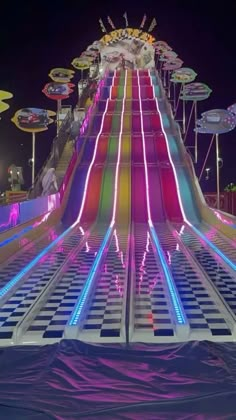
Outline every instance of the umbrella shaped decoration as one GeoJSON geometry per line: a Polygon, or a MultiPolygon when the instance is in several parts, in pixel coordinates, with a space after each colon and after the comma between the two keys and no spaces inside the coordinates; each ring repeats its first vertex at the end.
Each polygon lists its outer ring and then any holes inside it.
{"type": "Polygon", "coordinates": [[[42,91],[49,99],[56,100],[57,102],[57,133],[59,130],[59,115],[61,108],[61,101],[68,98],[69,96],[73,91],[73,89],[72,89],[75,85],[71,83],[50,82],[45,85],[42,91]]]}
{"type": "Polygon", "coordinates": [[[80,56],[82,57],[77,57],[73,59],[72,63],[71,63],[74,68],[81,71],[81,79],[83,79],[83,71],[89,69],[91,65],[91,60],[86,56],[80,56]]]}
{"type": "Polygon", "coordinates": [[[9,110],[9,105],[3,101],[9,99],[13,97],[13,94],[7,91],[4,91],[0,90],[0,113],[1,113],[7,110],[8,108],[9,110]]]}
{"type": "MultiPolygon", "coordinates": [[[[233,130],[236,126],[236,114],[229,111],[229,109],[225,110],[226,109],[214,109],[209,111],[202,113],[202,118],[197,121],[195,129],[198,133],[211,134],[215,135],[216,139],[216,161],[217,183],[217,207],[219,210],[220,204],[220,189],[219,164],[220,160],[219,155],[219,134],[226,133],[233,130]]],[[[235,110],[235,104],[228,108],[235,110]]]]}
{"type": "MultiPolygon", "coordinates": [[[[181,83],[180,95],[183,88],[183,87],[185,83],[189,83],[194,81],[197,75],[197,74],[193,69],[185,67],[181,67],[173,72],[171,76],[171,82],[175,84],[177,83],[181,83]]],[[[185,134],[186,117],[185,116],[185,102],[183,99],[183,134],[185,134]]],[[[177,110],[179,102],[180,96],[177,104],[177,108],[175,105],[175,99],[174,97],[174,102],[175,112],[177,112],[177,110]]]]}
{"type": "Polygon", "coordinates": [[[73,91],[73,89],[72,89],[75,85],[71,83],[66,83],[50,82],[45,85],[42,91],[48,98],[55,100],[62,100],[68,98],[69,96],[73,91]]]}
{"type": "Polygon", "coordinates": [[[78,57],[74,58],[71,64],[75,69],[83,71],[84,70],[89,69],[90,65],[90,62],[87,57],[78,57]]]}
{"type": "Polygon", "coordinates": [[[169,59],[165,61],[163,66],[163,70],[172,71],[176,70],[182,67],[183,61],[179,58],[167,58],[169,59]]]}
{"type": "Polygon", "coordinates": [[[50,71],[49,76],[54,82],[65,83],[69,83],[74,76],[75,73],[74,70],[63,68],[54,68],[50,71]]]}
{"type": "Polygon", "coordinates": [[[54,122],[54,121],[51,117],[57,114],[53,111],[48,110],[39,108],[30,107],[28,108],[24,108],[17,111],[13,117],[11,121],[21,130],[27,132],[32,133],[32,184],[34,183],[35,173],[35,134],[41,132],[48,130],[48,125],[54,122]]]}
{"type": "MultiPolygon", "coordinates": [[[[194,114],[195,124],[194,124],[196,127],[197,119],[197,102],[199,101],[206,100],[210,95],[212,91],[206,84],[199,82],[192,82],[194,83],[184,84],[183,87],[182,91],[180,95],[180,99],[184,101],[192,101],[193,103],[192,108],[190,114],[188,125],[185,135],[185,139],[186,138],[191,118],[193,110],[194,108],[194,114]]],[[[199,132],[195,131],[195,163],[197,163],[198,157],[198,133],[199,132]]]]}

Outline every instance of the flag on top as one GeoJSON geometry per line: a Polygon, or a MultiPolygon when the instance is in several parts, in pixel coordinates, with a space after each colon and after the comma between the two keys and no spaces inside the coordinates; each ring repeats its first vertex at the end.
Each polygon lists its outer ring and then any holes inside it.
{"type": "Polygon", "coordinates": [[[115,30],[116,29],[114,24],[109,15],[107,18],[108,22],[112,28],[113,29],[115,30]]]}
{"type": "Polygon", "coordinates": [[[144,15],[142,21],[140,25],[140,28],[143,28],[145,24],[147,17],[145,13],[144,15]]]}
{"type": "Polygon", "coordinates": [[[153,18],[153,19],[148,30],[148,32],[151,32],[157,24],[157,22],[155,18],[153,18]]]}
{"type": "Polygon", "coordinates": [[[128,22],[127,13],[126,11],[123,15],[124,19],[125,19],[126,27],[128,27],[128,22]]]}
{"type": "Polygon", "coordinates": [[[107,32],[105,27],[101,18],[100,17],[99,21],[102,32],[106,33],[107,32]]]}

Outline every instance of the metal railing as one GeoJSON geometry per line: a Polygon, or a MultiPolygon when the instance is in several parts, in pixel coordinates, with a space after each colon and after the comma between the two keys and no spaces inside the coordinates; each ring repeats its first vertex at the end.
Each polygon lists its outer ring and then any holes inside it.
{"type": "Polygon", "coordinates": [[[66,143],[71,135],[71,126],[73,119],[73,114],[70,107],[61,125],[57,135],[54,139],[51,147],[51,151],[47,159],[44,163],[41,169],[36,176],[35,181],[33,185],[30,189],[28,194],[28,198],[32,199],[37,197],[41,195],[42,191],[42,178],[46,171],[50,168],[56,168],[63,152],[66,143]]]}

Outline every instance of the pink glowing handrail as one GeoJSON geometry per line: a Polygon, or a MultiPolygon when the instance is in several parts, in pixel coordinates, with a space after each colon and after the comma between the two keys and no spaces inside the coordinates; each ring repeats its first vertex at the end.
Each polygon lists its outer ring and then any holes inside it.
{"type": "MultiPolygon", "coordinates": [[[[100,136],[103,130],[104,124],[105,114],[106,116],[109,100],[108,98],[106,101],[106,105],[102,118],[101,127],[96,139],[95,146],[94,150],[93,157],[89,166],[86,178],[83,196],[81,205],[80,210],[78,216],[76,220],[72,225],[71,227],[73,227],[79,223],[83,212],[86,198],[87,192],[88,183],[90,178],[90,174],[95,160],[97,151],[98,143],[100,136]]],[[[112,85],[110,89],[112,88],[114,82],[114,78],[116,73],[116,71],[113,76],[112,85]]]]}

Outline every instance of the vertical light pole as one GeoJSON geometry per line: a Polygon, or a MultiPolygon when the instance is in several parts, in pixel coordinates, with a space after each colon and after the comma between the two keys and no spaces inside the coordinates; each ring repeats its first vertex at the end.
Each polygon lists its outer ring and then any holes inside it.
{"type": "Polygon", "coordinates": [[[220,209],[220,176],[219,159],[219,134],[216,134],[216,165],[217,183],[217,209],[220,209]]]}
{"type": "Polygon", "coordinates": [[[62,101],[60,98],[58,101],[57,99],[57,134],[58,134],[60,127],[60,113],[61,109],[62,101]]]}
{"type": "MultiPolygon", "coordinates": [[[[197,163],[198,159],[198,133],[196,129],[195,131],[195,163],[197,163]]],[[[194,101],[194,108],[195,122],[194,126],[196,127],[197,117],[197,101],[194,101]]]]}
{"type": "Polygon", "coordinates": [[[32,132],[32,186],[33,186],[35,178],[35,132],[32,132]]]}
{"type": "MultiPolygon", "coordinates": [[[[185,134],[186,128],[186,118],[185,105],[185,101],[183,98],[183,134],[185,134]]],[[[183,83],[181,86],[181,90],[183,91],[183,83]]]]}

